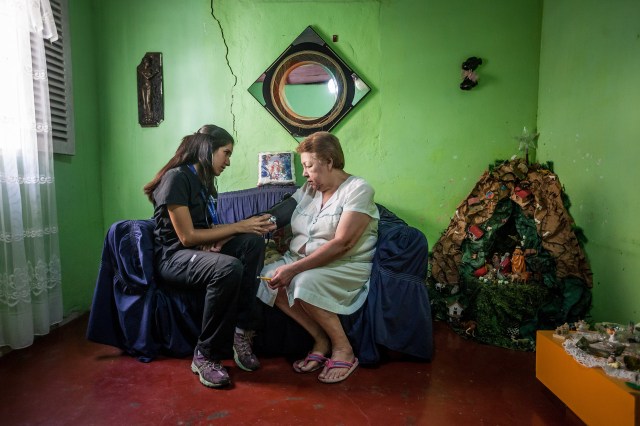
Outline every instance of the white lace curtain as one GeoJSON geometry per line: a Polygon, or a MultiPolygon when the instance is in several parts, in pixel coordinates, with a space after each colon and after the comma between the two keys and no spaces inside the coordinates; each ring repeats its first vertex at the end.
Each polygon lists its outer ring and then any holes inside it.
{"type": "Polygon", "coordinates": [[[0,346],[7,345],[15,349],[32,345],[35,335],[48,334],[51,325],[62,321],[62,295],[53,160],[49,99],[44,46],[44,39],[54,42],[58,39],[49,0],[0,0],[0,346]]]}

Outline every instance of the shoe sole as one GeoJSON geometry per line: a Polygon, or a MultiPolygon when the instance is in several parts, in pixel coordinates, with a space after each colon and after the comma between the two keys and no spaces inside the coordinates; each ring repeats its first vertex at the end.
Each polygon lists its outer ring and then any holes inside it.
{"type": "Polygon", "coordinates": [[[216,383],[210,382],[205,379],[201,376],[197,367],[192,361],[191,368],[191,369],[193,373],[198,375],[200,381],[204,386],[212,388],[219,388],[227,386],[232,382],[230,380],[224,381],[226,382],[216,383]]]}
{"type": "Polygon", "coordinates": [[[252,369],[243,365],[238,356],[238,354],[234,346],[233,350],[234,356],[234,360],[237,366],[243,370],[246,371],[251,372],[256,371],[259,367],[259,366],[252,369]]]}

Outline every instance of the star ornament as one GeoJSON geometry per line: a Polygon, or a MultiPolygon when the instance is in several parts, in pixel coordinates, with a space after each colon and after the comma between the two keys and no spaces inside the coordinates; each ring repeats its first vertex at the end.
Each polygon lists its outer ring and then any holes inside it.
{"type": "Polygon", "coordinates": [[[527,164],[529,163],[528,155],[530,150],[537,148],[537,140],[539,136],[539,133],[533,133],[528,130],[527,127],[523,127],[523,130],[521,135],[514,137],[519,143],[519,151],[524,151],[525,155],[525,159],[527,164]]]}

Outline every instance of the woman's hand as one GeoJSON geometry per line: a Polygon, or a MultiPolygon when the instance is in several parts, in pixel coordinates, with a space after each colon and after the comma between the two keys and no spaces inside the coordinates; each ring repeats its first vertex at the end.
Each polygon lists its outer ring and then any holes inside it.
{"type": "Polygon", "coordinates": [[[212,252],[219,253],[224,245],[225,244],[230,240],[234,237],[233,236],[218,241],[210,244],[201,245],[199,248],[200,250],[212,252]]]}
{"type": "Polygon", "coordinates": [[[254,216],[240,221],[235,224],[237,227],[238,233],[251,233],[259,235],[263,235],[276,229],[276,224],[275,224],[269,220],[272,215],[266,214],[258,216],[254,216]]]}
{"type": "Polygon", "coordinates": [[[276,229],[276,225],[269,220],[271,216],[267,214],[251,217],[235,223],[216,225],[212,228],[206,229],[194,229],[193,224],[188,207],[179,205],[168,205],[167,207],[172,224],[181,243],[186,247],[199,247],[204,250],[208,250],[217,251],[230,239],[235,235],[241,233],[251,233],[259,235],[263,235],[276,229]]]}
{"type": "Polygon", "coordinates": [[[292,279],[298,274],[298,272],[295,267],[295,264],[289,264],[278,267],[268,283],[269,287],[276,289],[282,287],[286,287],[290,284],[292,279]]]}
{"type": "MultiPolygon", "coordinates": [[[[253,217],[240,221],[235,224],[238,228],[240,233],[253,233],[262,235],[275,229],[276,225],[269,220],[270,215],[262,215],[253,217]]],[[[233,236],[231,236],[209,244],[205,244],[198,247],[202,250],[218,253],[227,242],[233,238],[233,236]]]]}

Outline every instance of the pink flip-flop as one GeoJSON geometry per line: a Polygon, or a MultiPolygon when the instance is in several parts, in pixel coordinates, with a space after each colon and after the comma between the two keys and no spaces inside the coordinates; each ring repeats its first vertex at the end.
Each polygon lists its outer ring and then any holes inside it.
{"type": "Polygon", "coordinates": [[[326,372],[334,368],[348,368],[348,371],[343,375],[336,378],[331,379],[327,379],[319,376],[318,380],[324,383],[337,383],[342,381],[348,378],[353,372],[358,367],[359,363],[358,359],[354,357],[353,362],[339,361],[335,361],[332,359],[328,359],[325,364],[326,372]]]}
{"type": "Polygon", "coordinates": [[[323,367],[328,359],[321,354],[315,353],[310,353],[304,358],[306,359],[295,361],[293,364],[293,368],[295,372],[300,373],[308,373],[313,372],[323,367]],[[300,367],[304,367],[311,361],[317,362],[316,366],[308,370],[303,369],[300,367]]]}

